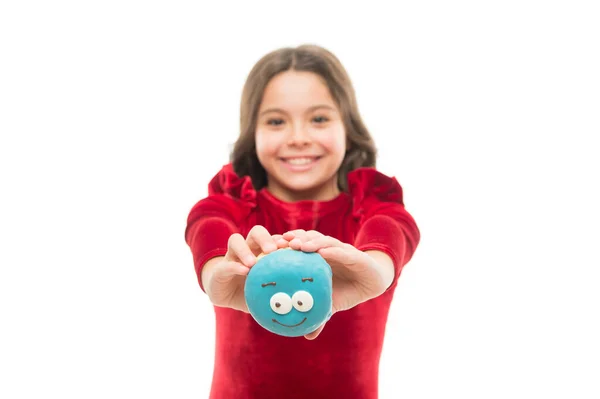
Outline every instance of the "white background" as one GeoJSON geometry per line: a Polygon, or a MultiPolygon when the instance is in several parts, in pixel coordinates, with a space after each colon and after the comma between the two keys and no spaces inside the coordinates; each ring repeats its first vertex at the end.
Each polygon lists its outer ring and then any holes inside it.
{"type": "Polygon", "coordinates": [[[379,169],[398,178],[404,189],[406,206],[419,223],[423,241],[402,276],[390,316],[380,374],[381,398],[600,398],[599,291],[599,155],[600,111],[600,15],[589,1],[407,2],[389,8],[382,3],[250,2],[215,5],[173,1],[31,2],[14,0],[0,5],[0,398],[207,398],[212,374],[214,327],[212,307],[198,287],[190,253],[183,236],[187,214],[195,202],[205,196],[208,181],[226,161],[238,131],[240,93],[249,69],[263,54],[280,47],[316,42],[338,55],[354,82],[362,114],[380,149],[379,169]]]}

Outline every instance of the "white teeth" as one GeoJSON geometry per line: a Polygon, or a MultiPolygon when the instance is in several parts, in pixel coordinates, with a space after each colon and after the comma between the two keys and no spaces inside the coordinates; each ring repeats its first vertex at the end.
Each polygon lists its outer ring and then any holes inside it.
{"type": "Polygon", "coordinates": [[[293,165],[305,165],[310,163],[314,161],[314,158],[289,158],[291,159],[286,159],[286,163],[287,162],[293,165]]]}

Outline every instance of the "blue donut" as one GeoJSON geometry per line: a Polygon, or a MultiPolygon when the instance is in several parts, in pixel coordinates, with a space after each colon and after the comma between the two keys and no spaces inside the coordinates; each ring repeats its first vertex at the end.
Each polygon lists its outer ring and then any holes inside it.
{"type": "Polygon", "coordinates": [[[319,253],[307,253],[287,248],[278,250],[260,258],[250,270],[245,283],[245,299],[250,313],[257,323],[272,333],[288,337],[297,337],[305,335],[314,331],[331,317],[332,311],[332,272],[330,267],[319,253]]]}

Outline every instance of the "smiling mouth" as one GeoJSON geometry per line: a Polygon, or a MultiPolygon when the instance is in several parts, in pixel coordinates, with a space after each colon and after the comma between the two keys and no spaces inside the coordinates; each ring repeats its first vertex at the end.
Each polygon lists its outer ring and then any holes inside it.
{"type": "Polygon", "coordinates": [[[281,323],[275,319],[272,319],[272,321],[285,327],[291,328],[294,327],[298,326],[304,323],[307,319],[306,316],[302,321],[294,325],[288,325],[281,323]]]}
{"type": "Polygon", "coordinates": [[[293,166],[302,166],[311,164],[317,161],[323,157],[320,156],[307,156],[303,157],[283,157],[279,159],[284,162],[293,166]]]}

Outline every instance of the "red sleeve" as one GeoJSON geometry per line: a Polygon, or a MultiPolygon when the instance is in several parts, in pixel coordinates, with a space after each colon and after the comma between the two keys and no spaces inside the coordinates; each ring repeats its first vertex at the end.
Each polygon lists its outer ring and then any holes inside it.
{"type": "Polygon", "coordinates": [[[185,232],[185,239],[192,252],[195,269],[200,287],[204,291],[201,276],[202,268],[205,263],[212,258],[219,256],[224,256],[227,252],[227,245],[230,236],[239,231],[238,225],[232,212],[233,208],[231,203],[231,199],[220,196],[211,196],[199,202],[194,206],[189,215],[185,232]]]}
{"type": "Polygon", "coordinates": [[[420,240],[420,233],[414,220],[410,214],[406,211],[402,205],[396,204],[386,204],[386,206],[379,207],[367,217],[366,217],[359,230],[355,240],[355,247],[361,251],[374,250],[378,250],[387,254],[392,259],[395,270],[395,276],[393,286],[399,277],[402,269],[409,261],[412,257],[417,247],[420,240]]]}
{"type": "Polygon", "coordinates": [[[350,189],[355,203],[353,212],[359,220],[359,229],[355,239],[354,246],[361,251],[376,250],[386,253],[392,259],[395,270],[395,277],[391,287],[397,282],[402,269],[412,257],[420,241],[420,232],[414,219],[406,210],[403,201],[402,189],[395,178],[390,178],[372,169],[362,169],[349,175],[350,189]]]}
{"type": "Polygon", "coordinates": [[[249,177],[240,178],[234,173],[230,164],[225,166],[209,183],[209,196],[196,204],[189,213],[185,234],[185,239],[192,252],[195,269],[200,287],[204,291],[201,276],[202,268],[206,262],[212,258],[226,255],[229,237],[233,234],[240,232],[240,224],[248,215],[254,204],[255,193],[249,177]]]}

